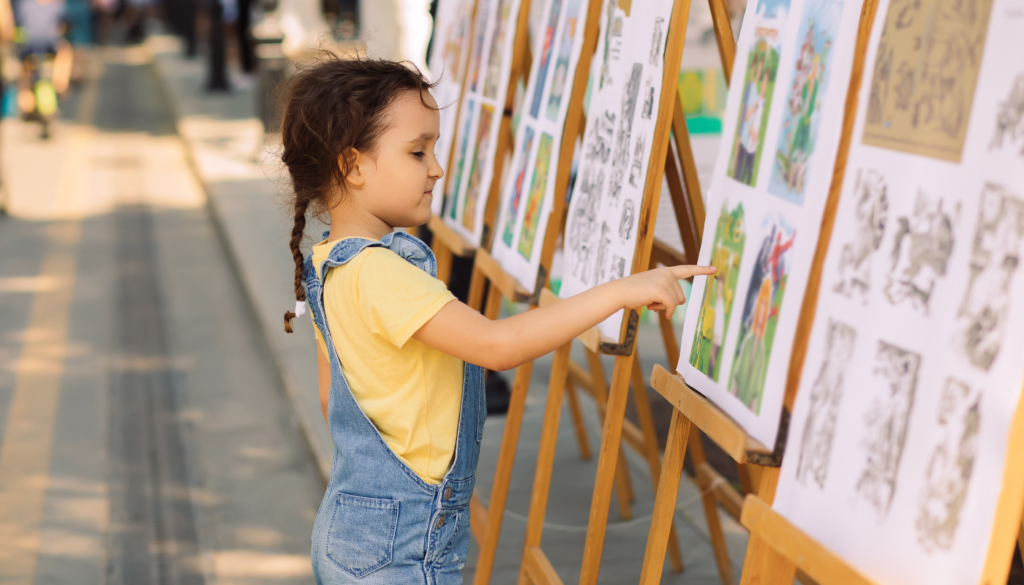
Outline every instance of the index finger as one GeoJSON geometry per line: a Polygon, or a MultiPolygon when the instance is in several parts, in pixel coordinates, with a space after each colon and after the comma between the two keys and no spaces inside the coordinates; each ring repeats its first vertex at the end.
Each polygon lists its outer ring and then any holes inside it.
{"type": "Polygon", "coordinates": [[[716,273],[717,269],[712,266],[682,265],[670,267],[670,269],[677,280],[683,280],[688,279],[694,276],[703,275],[711,275],[716,273]]]}

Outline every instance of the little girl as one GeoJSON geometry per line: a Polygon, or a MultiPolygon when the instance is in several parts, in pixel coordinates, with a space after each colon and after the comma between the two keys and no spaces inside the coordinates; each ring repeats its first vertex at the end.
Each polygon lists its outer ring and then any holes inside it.
{"type": "Polygon", "coordinates": [[[435,258],[424,242],[396,229],[418,226],[429,220],[435,184],[444,174],[433,152],[439,133],[438,106],[428,90],[432,87],[415,69],[390,61],[326,57],[292,76],[282,124],[283,156],[294,186],[294,223],[290,244],[295,263],[296,310],[285,314],[285,330],[309,302],[318,342],[321,405],[336,447],[330,480],[313,528],[311,557],[317,584],[459,584],[470,540],[469,506],[486,412],[482,369],[507,370],[551,352],[621,309],[647,308],[671,312],[686,300],[678,280],[713,272],[712,268],[681,266],[648,271],[605,284],[550,306],[493,322],[457,300],[436,276],[435,258]],[[306,213],[328,214],[331,228],[305,261],[300,251],[306,213]]]}

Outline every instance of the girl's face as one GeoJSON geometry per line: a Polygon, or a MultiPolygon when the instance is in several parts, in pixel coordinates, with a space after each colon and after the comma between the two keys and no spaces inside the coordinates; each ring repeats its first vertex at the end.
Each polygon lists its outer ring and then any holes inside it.
{"type": "Polygon", "coordinates": [[[356,167],[348,178],[356,205],[393,228],[419,226],[430,219],[434,185],[444,174],[434,154],[434,148],[439,135],[439,118],[435,101],[428,92],[423,92],[423,102],[415,92],[406,92],[395,100],[386,112],[388,127],[379,138],[374,153],[357,153],[356,167]]]}

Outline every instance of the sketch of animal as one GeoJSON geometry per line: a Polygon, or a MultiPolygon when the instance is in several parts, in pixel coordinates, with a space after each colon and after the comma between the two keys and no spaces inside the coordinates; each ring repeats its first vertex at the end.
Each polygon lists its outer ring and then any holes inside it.
{"type": "Polygon", "coordinates": [[[970,277],[957,315],[960,329],[954,344],[970,364],[987,372],[999,354],[1011,301],[1014,297],[1010,289],[1012,280],[1020,262],[1022,240],[1024,236],[1024,200],[1009,193],[1005,187],[991,183],[984,185],[970,260],[970,277]]]}
{"type": "Polygon", "coordinates": [[[888,205],[887,182],[881,174],[873,170],[860,170],[858,174],[854,190],[855,204],[852,238],[842,245],[838,270],[838,276],[833,291],[852,298],[855,293],[865,303],[870,289],[871,274],[871,259],[880,246],[884,235],[888,216],[888,205]]]}
{"type": "Polygon", "coordinates": [[[943,210],[943,200],[930,198],[925,192],[919,191],[911,215],[897,217],[895,227],[896,231],[891,254],[892,263],[883,293],[892,305],[897,305],[906,300],[910,300],[911,306],[927,315],[931,297],[938,279],[945,276],[954,245],[954,229],[959,217],[959,205],[952,216],[943,210]]]}
{"type": "Polygon", "coordinates": [[[880,340],[873,372],[882,396],[877,396],[864,416],[865,434],[862,444],[866,461],[856,484],[856,493],[873,508],[879,520],[887,516],[897,485],[897,475],[905,444],[910,413],[913,405],[921,359],[920,355],[880,340]]]}
{"type": "Polygon", "coordinates": [[[625,243],[629,241],[632,235],[632,231],[635,223],[635,205],[632,199],[626,198],[623,202],[622,212],[618,232],[621,242],[625,243]]]}
{"type": "Polygon", "coordinates": [[[852,327],[841,322],[830,319],[828,324],[825,355],[818,374],[811,388],[809,413],[802,433],[799,458],[796,473],[797,480],[806,486],[808,477],[820,487],[824,488],[839,409],[844,390],[844,379],[847,366],[852,356],[857,333],[852,327]]]}
{"type": "Polygon", "coordinates": [[[978,433],[981,425],[980,408],[981,393],[964,382],[948,377],[944,386],[934,434],[941,436],[929,459],[915,526],[919,543],[926,551],[931,552],[938,549],[949,550],[952,546],[971,479],[978,445],[978,433]]]}
{"type": "Polygon", "coordinates": [[[572,274],[582,282],[590,282],[593,268],[592,255],[594,250],[593,239],[596,231],[597,217],[604,180],[604,170],[599,168],[594,176],[593,166],[586,166],[581,173],[576,193],[571,204],[571,216],[568,225],[568,237],[566,243],[567,254],[571,256],[572,274]]]}
{"type": "Polygon", "coordinates": [[[989,149],[1002,148],[1005,139],[1012,143],[1020,142],[1022,147],[1020,153],[1024,157],[1024,72],[1017,75],[1007,99],[1000,104],[996,117],[996,128],[989,149]]]}
{"type": "Polygon", "coordinates": [[[655,17],[654,28],[649,56],[649,64],[655,67],[660,65],[662,53],[662,44],[664,33],[664,17],[655,17]]]}
{"type": "Polygon", "coordinates": [[[645,97],[641,112],[641,118],[650,120],[653,112],[654,98],[654,89],[651,77],[646,80],[643,94],[645,97]]]}
{"type": "Polygon", "coordinates": [[[630,185],[638,188],[643,186],[643,160],[644,149],[646,145],[646,136],[643,132],[637,134],[637,139],[635,143],[634,155],[630,166],[629,181],[630,185]]]}
{"type": "Polygon", "coordinates": [[[602,222],[601,227],[596,260],[597,270],[595,273],[596,281],[587,283],[592,286],[609,281],[611,253],[609,249],[611,244],[610,234],[611,230],[606,222],[602,222]]]}

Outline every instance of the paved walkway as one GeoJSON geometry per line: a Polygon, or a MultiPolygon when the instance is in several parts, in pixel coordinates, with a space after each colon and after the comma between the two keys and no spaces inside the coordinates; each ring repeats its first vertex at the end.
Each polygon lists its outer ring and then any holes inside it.
{"type": "MultiPolygon", "coordinates": [[[[299,322],[294,335],[283,333],[281,314],[295,303],[290,283],[293,266],[286,239],[291,229],[290,216],[279,195],[288,187],[274,159],[272,146],[264,146],[255,113],[255,96],[251,88],[213,97],[202,91],[203,64],[180,59],[173,38],[151,39],[155,67],[177,114],[177,128],[187,145],[209,198],[211,210],[259,321],[257,326],[265,336],[309,445],[324,474],[329,470],[333,448],[321,415],[316,390],[315,344],[309,322],[299,322]]],[[[544,541],[545,550],[566,584],[577,581],[597,459],[580,461],[567,411],[563,417],[544,541]]],[[[516,582],[550,365],[550,355],[535,365],[493,578],[496,585],[516,582]]],[[[636,488],[633,520],[621,521],[613,504],[601,573],[600,583],[629,583],[638,581],[653,500],[645,463],[630,451],[628,459],[636,488]]],[[[680,491],[677,519],[687,570],[679,576],[665,570],[664,583],[719,584],[696,488],[684,477],[680,491]]],[[[482,494],[488,495],[505,418],[493,417],[487,421],[477,482],[482,494]]],[[[666,360],[657,327],[648,323],[640,328],[640,352],[645,373],[666,360]]],[[[741,527],[723,515],[737,576],[741,566],[747,536],[741,527]]],[[[587,426],[595,452],[601,428],[593,406],[586,404],[587,426]]],[[[320,233],[320,225],[307,229],[307,247],[320,233]]],[[[471,581],[475,551],[463,574],[471,581]]],[[[669,241],[674,235],[662,228],[657,234],[669,241]]],[[[659,215],[673,217],[669,208],[659,215]]]]}

